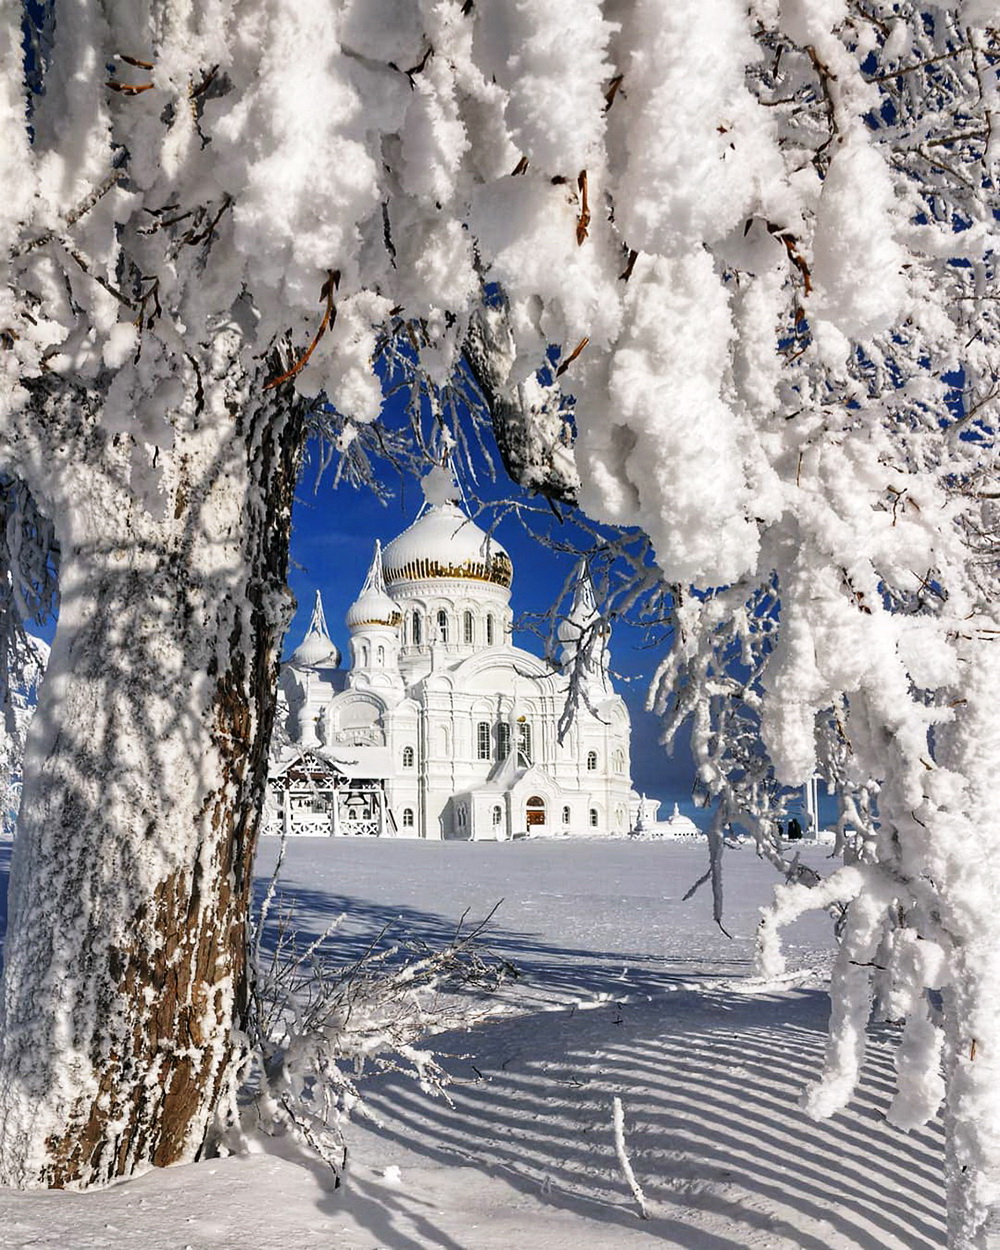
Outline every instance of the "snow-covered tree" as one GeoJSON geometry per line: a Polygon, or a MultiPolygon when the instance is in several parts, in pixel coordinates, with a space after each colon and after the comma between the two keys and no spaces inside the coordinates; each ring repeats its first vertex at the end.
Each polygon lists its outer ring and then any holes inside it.
{"type": "Polygon", "coordinates": [[[20,796],[21,773],[26,736],[48,655],[48,645],[24,629],[27,620],[41,624],[53,611],[54,571],[50,562],[54,554],[52,528],[40,513],[25,486],[0,475],[0,570],[0,617],[6,622],[0,655],[0,832],[8,837],[13,833],[20,796]]]}
{"type": "Polygon", "coordinates": [[[641,526],[675,595],[678,646],[660,674],[663,709],[692,714],[704,788],[754,806],[772,778],[793,785],[823,764],[872,810],[826,894],[850,905],[835,999],[830,1078],[811,1105],[825,1115],[850,1093],[877,962],[895,1015],[909,1018],[900,1051],[900,1124],[932,1111],[943,1044],[954,1246],[982,1246],[1000,1199],[1000,1030],[997,1016],[996,817],[989,785],[998,772],[995,425],[998,293],[993,255],[998,42],[989,0],[574,0],[92,0],[32,7],[25,79],[20,3],[0,2],[1,472],[52,526],[25,567],[59,569],[60,625],[27,748],[6,953],[0,1083],[0,1179],[9,1183],[83,1185],[197,1155],[230,1107],[245,988],[245,908],[282,628],[290,498],[311,401],[322,394],[335,409],[339,450],[349,457],[380,410],[379,353],[415,359],[437,405],[474,383],[482,390],[512,472],[556,501],[575,498],[598,520],[641,526]]]}

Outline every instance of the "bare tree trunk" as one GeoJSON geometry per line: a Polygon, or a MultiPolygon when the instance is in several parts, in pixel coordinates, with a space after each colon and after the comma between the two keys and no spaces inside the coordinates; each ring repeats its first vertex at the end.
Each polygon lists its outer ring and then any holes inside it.
{"type": "Polygon", "coordinates": [[[281,639],[287,619],[286,575],[291,503],[302,437],[302,411],[295,398],[263,394],[223,341],[197,375],[196,397],[169,448],[156,449],[102,429],[95,397],[54,392],[38,397],[43,420],[23,426],[21,465],[37,493],[51,504],[62,551],[60,617],[51,663],[29,739],[21,821],[13,858],[0,1051],[0,1182],[17,1186],[82,1187],[197,1157],[218,1114],[230,1104],[241,1044],[237,1027],[246,1002],[245,930],[281,639]],[[79,404],[92,405],[92,419],[81,423],[79,404]]]}

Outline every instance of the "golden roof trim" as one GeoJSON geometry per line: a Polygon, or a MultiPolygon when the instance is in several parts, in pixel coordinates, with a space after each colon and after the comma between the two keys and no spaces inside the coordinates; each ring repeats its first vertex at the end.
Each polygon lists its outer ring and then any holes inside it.
{"type": "Polygon", "coordinates": [[[510,589],[513,577],[512,563],[506,553],[498,552],[486,560],[465,560],[458,564],[444,564],[440,561],[423,558],[408,561],[396,568],[385,568],[386,583],[390,585],[399,581],[417,581],[441,578],[461,580],[475,580],[499,585],[510,589]]]}

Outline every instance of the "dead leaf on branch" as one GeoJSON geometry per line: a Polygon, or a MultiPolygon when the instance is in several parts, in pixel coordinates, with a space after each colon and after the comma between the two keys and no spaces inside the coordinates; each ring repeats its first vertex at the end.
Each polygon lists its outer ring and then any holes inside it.
{"type": "Polygon", "coordinates": [[[586,170],[582,170],[578,177],[578,187],[580,195],[580,211],[577,223],[576,236],[578,246],[580,246],[588,236],[588,229],[591,219],[588,200],[588,178],[586,170]]]}
{"type": "Polygon", "coordinates": [[[321,296],[326,302],[326,308],[319,328],[303,355],[283,374],[265,383],[264,387],[265,391],[275,388],[295,376],[304,368],[322,337],[334,322],[336,315],[334,300],[334,294],[339,285],[340,277],[340,270],[328,270],[326,280],[321,290],[321,296]]]}

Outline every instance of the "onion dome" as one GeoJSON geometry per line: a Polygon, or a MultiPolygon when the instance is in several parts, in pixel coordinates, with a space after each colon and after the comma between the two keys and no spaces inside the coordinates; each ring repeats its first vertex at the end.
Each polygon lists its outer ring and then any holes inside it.
{"type": "Polygon", "coordinates": [[[467,579],[496,584],[506,589],[510,588],[513,576],[511,560],[504,548],[474,523],[453,500],[428,505],[415,522],[386,547],[383,558],[386,581],[390,586],[398,582],[434,579],[467,579]]]}
{"type": "Polygon", "coordinates": [[[354,630],[367,626],[398,627],[403,619],[398,605],[386,593],[381,545],[376,539],[372,563],[359,597],[349,608],[345,621],[349,629],[354,630]]]}
{"type": "Polygon", "coordinates": [[[341,657],[338,649],[329,637],[320,592],[317,590],[312,614],[304,638],[291,654],[288,662],[298,668],[335,668],[339,666],[341,657]]]}
{"type": "Polygon", "coordinates": [[[672,813],[666,824],[674,836],[699,836],[702,832],[695,823],[688,817],[680,813],[678,804],[675,802],[672,813]]]}
{"type": "Polygon", "coordinates": [[[556,637],[562,644],[572,646],[579,643],[588,630],[592,629],[599,618],[599,614],[593,585],[585,560],[581,560],[578,564],[572,604],[569,612],[556,629],[556,637]]]}

